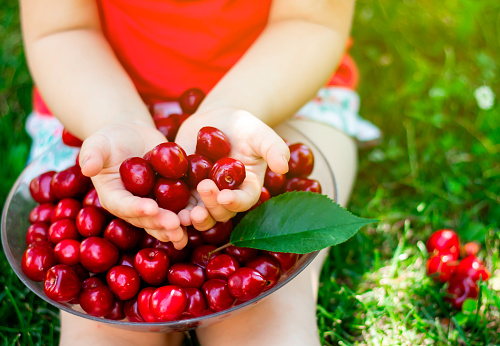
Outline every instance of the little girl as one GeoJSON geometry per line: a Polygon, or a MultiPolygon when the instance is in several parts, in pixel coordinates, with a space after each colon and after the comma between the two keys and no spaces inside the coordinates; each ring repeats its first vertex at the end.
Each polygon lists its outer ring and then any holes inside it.
{"type": "MultiPolygon", "coordinates": [[[[288,120],[327,83],[342,56],[350,28],[354,6],[353,0],[143,0],[21,0],[22,25],[27,58],[34,80],[49,109],[68,130],[84,141],[79,158],[83,174],[91,177],[103,206],[117,216],[145,230],[161,241],[171,241],[177,249],[187,244],[185,226],[192,225],[200,231],[208,230],[218,221],[224,221],[249,208],[258,200],[266,167],[278,173],[287,173],[289,153],[288,147],[272,128],[288,120]],[[193,87],[201,88],[207,95],[197,111],[182,124],[175,140],[189,154],[194,153],[197,132],[203,126],[214,126],[227,134],[232,146],[231,155],[246,164],[247,176],[240,189],[219,191],[212,181],[206,180],[199,184],[188,207],[177,214],[160,208],[153,200],[133,196],[123,188],[118,171],[121,162],[131,156],[141,156],[166,139],[155,127],[150,110],[166,102],[177,100],[182,92],[193,87]]],[[[298,277],[255,307],[215,325],[198,329],[197,334],[202,345],[318,345],[315,309],[319,272],[324,259],[324,253],[298,277]]],[[[334,171],[338,187],[338,203],[346,205],[356,171],[356,145],[354,140],[332,127],[305,119],[287,122],[310,138],[323,152],[334,171]]],[[[179,345],[183,334],[146,334],[126,331],[61,312],[61,344],[104,345],[179,345]]],[[[42,115],[36,131],[55,120],[42,115]]]]}

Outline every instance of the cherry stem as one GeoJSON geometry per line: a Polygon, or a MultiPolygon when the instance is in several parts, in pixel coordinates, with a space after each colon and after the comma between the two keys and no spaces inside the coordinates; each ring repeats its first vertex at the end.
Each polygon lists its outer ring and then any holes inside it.
{"type": "Polygon", "coordinates": [[[222,250],[228,247],[234,245],[230,242],[227,243],[214,250],[209,252],[209,258],[213,254],[222,250]]]}

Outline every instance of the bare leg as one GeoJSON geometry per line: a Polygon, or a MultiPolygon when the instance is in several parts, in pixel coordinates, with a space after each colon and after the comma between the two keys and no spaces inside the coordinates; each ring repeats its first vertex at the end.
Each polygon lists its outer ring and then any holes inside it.
{"type": "MultiPolygon", "coordinates": [[[[316,306],[319,276],[327,251],[323,250],[311,265],[298,276],[288,284],[262,302],[252,308],[216,325],[198,329],[197,334],[202,346],[213,345],[221,346],[232,345],[243,345],[247,346],[256,345],[319,345],[316,318],[316,306]]],[[[338,203],[345,206],[349,198],[356,173],[357,165],[357,153],[355,141],[338,131],[324,125],[304,120],[295,120],[288,123],[308,137],[320,149],[327,159],[335,174],[338,190],[338,203]]],[[[283,134],[286,139],[293,143],[294,139],[283,134]]]]}

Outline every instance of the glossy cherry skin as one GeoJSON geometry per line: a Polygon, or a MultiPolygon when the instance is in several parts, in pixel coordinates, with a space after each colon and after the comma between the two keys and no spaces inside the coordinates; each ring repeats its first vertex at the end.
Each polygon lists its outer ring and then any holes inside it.
{"type": "Polygon", "coordinates": [[[71,198],[64,198],[57,203],[54,209],[52,216],[52,222],[63,219],[68,218],[74,220],[76,220],[77,215],[81,208],[82,208],[82,204],[78,200],[71,198]]]}
{"type": "Polygon", "coordinates": [[[107,273],[107,277],[106,277],[108,285],[112,292],[121,300],[126,300],[130,299],[136,295],[139,291],[140,287],[140,279],[139,275],[135,269],[131,267],[127,266],[113,266],[107,273]]]}
{"type": "Polygon", "coordinates": [[[117,247],[105,239],[98,237],[89,237],[82,241],[80,248],[80,262],[88,271],[95,273],[101,273],[105,272],[115,265],[119,256],[119,252],[117,247]]]}
{"type": "Polygon", "coordinates": [[[103,208],[99,200],[99,198],[97,194],[97,192],[94,187],[86,194],[83,200],[83,206],[92,206],[96,207],[100,209],[104,209],[103,208]]]}
{"type": "Polygon", "coordinates": [[[187,243],[186,248],[191,249],[193,249],[199,246],[206,244],[205,240],[201,237],[200,232],[196,230],[193,226],[188,226],[187,229],[188,241],[188,245],[187,243]]]}
{"type": "Polygon", "coordinates": [[[200,232],[201,237],[208,243],[214,245],[221,245],[226,244],[229,240],[233,228],[232,226],[232,222],[233,221],[229,220],[224,222],[217,222],[213,227],[208,230],[200,232]]]}
{"type": "Polygon", "coordinates": [[[253,249],[252,248],[238,247],[237,247],[233,245],[224,249],[223,252],[237,259],[241,266],[245,265],[246,262],[251,259],[259,255],[259,250],[253,249]]]}
{"type": "Polygon", "coordinates": [[[45,279],[45,273],[52,267],[57,264],[57,259],[55,254],[53,250],[50,246],[43,244],[39,242],[34,244],[25,251],[22,258],[21,263],[21,268],[28,278],[39,283],[45,279]]]}
{"type": "Polygon", "coordinates": [[[454,253],[456,257],[455,259],[458,259],[460,254],[460,243],[458,235],[453,230],[447,229],[442,229],[433,233],[428,239],[426,244],[427,250],[429,254],[438,253],[445,250],[449,252],[454,253]]]}
{"type": "Polygon", "coordinates": [[[63,128],[62,136],[62,140],[64,144],[65,144],[72,147],[81,147],[83,143],[83,141],[77,137],[75,136],[69,131],[65,128],[63,128]]]}
{"type": "Polygon", "coordinates": [[[454,308],[458,310],[461,310],[464,301],[468,298],[474,299],[478,297],[479,293],[479,288],[476,282],[475,282],[469,277],[462,277],[457,275],[453,275],[450,279],[447,289],[448,297],[445,297],[445,300],[449,301],[454,308]]]}
{"type": "Polygon", "coordinates": [[[111,310],[108,314],[104,316],[105,319],[116,320],[123,320],[126,316],[124,312],[124,304],[125,302],[121,300],[115,299],[111,310]]]}
{"type": "Polygon", "coordinates": [[[281,272],[283,274],[287,272],[294,267],[297,262],[299,258],[299,254],[275,252],[265,251],[265,253],[276,259],[277,259],[280,264],[281,272]]]}
{"type": "Polygon", "coordinates": [[[68,302],[78,296],[81,288],[81,283],[79,277],[71,267],[63,264],[58,264],[49,269],[46,274],[44,284],[44,293],[51,299],[58,302],[68,302]]]}
{"type": "Polygon", "coordinates": [[[214,164],[210,173],[209,178],[214,181],[217,186],[219,190],[228,189],[233,190],[238,188],[243,182],[246,177],[246,172],[245,167],[241,161],[228,157],[220,159],[214,164]]]}
{"type": "Polygon", "coordinates": [[[64,264],[70,266],[74,266],[80,263],[80,247],[81,243],[77,240],[71,239],[66,239],[56,244],[54,248],[54,252],[56,256],[59,263],[64,264]]]}
{"type": "Polygon", "coordinates": [[[183,93],[179,98],[179,104],[184,114],[192,114],[196,111],[203,100],[205,96],[205,94],[201,89],[197,88],[190,88],[183,93]]]}
{"type": "Polygon", "coordinates": [[[82,283],[82,289],[78,297],[79,302],[82,309],[89,314],[93,316],[100,317],[107,315],[113,310],[115,298],[113,294],[109,288],[97,278],[89,278],[82,283]]]}
{"type": "Polygon", "coordinates": [[[210,160],[203,156],[198,154],[193,154],[188,156],[188,168],[185,180],[191,189],[196,189],[197,185],[203,180],[208,178],[213,165],[213,164],[210,160]]]}
{"type": "Polygon", "coordinates": [[[257,271],[251,268],[246,267],[242,267],[237,270],[229,277],[228,282],[228,289],[232,296],[241,301],[247,301],[257,296],[265,290],[266,286],[266,281],[264,277],[257,271]]]}
{"type": "Polygon", "coordinates": [[[168,286],[163,286],[155,290],[150,297],[150,305],[151,311],[158,321],[162,321],[163,322],[175,320],[183,313],[187,305],[187,298],[186,294],[182,288],[174,285],[166,285],[168,286]]]}
{"type": "Polygon", "coordinates": [[[229,255],[225,254],[218,254],[212,259],[208,263],[206,269],[206,274],[208,279],[220,279],[227,280],[231,274],[233,274],[236,270],[240,268],[239,262],[233,257],[229,255]]]}
{"type": "Polygon", "coordinates": [[[41,222],[51,223],[51,221],[53,213],[55,207],[53,204],[49,203],[45,203],[39,205],[32,209],[32,210],[29,215],[29,219],[30,223],[41,222]]]}
{"type": "Polygon", "coordinates": [[[52,202],[56,200],[56,198],[50,187],[51,182],[53,175],[57,172],[53,171],[49,171],[44,173],[43,173],[31,181],[29,187],[31,195],[36,202],[41,204],[44,203],[48,203],[52,202]]]}
{"type": "Polygon", "coordinates": [[[447,282],[455,271],[458,263],[453,253],[447,252],[442,252],[434,255],[430,257],[427,261],[426,265],[427,271],[427,275],[431,276],[435,281],[440,281],[443,283],[447,282]]]}
{"type": "Polygon", "coordinates": [[[158,240],[152,236],[145,232],[139,244],[139,248],[141,249],[146,248],[153,248],[156,242],[158,242],[158,240]]]}
{"type": "Polygon", "coordinates": [[[205,271],[200,267],[194,264],[188,263],[177,263],[170,267],[168,274],[168,282],[173,285],[176,285],[183,288],[200,288],[206,280],[205,271]]]}
{"type": "Polygon", "coordinates": [[[48,231],[48,237],[50,242],[56,244],[65,239],[70,239],[79,240],[80,236],[77,230],[75,222],[71,219],[61,219],[51,224],[48,231]]]}
{"type": "Polygon", "coordinates": [[[134,267],[135,257],[135,253],[121,253],[116,265],[123,265],[131,267],[135,268],[134,267]]]}
{"type": "Polygon", "coordinates": [[[253,258],[246,263],[246,267],[253,269],[259,272],[263,276],[266,281],[265,291],[275,286],[281,275],[281,270],[279,262],[276,259],[269,256],[259,256],[254,258],[253,258]]]}
{"type": "Polygon", "coordinates": [[[203,245],[198,247],[194,249],[191,255],[191,260],[190,258],[191,263],[195,264],[205,269],[207,267],[208,263],[212,258],[216,256],[216,254],[209,255],[210,252],[216,249],[217,249],[217,247],[213,245],[207,244],[208,245],[203,245]]]}
{"type": "Polygon", "coordinates": [[[153,246],[153,248],[158,249],[165,251],[169,259],[170,265],[177,263],[184,262],[188,259],[191,253],[188,248],[184,248],[180,250],[175,249],[175,248],[172,242],[164,242],[154,239],[156,240],[153,246]]]}
{"type": "Polygon", "coordinates": [[[153,314],[151,310],[150,303],[150,298],[152,294],[156,289],[157,288],[151,287],[146,287],[139,292],[137,299],[137,303],[139,312],[144,320],[144,321],[149,322],[157,322],[156,318],[153,314]]]}
{"type": "Polygon", "coordinates": [[[26,235],[25,239],[26,241],[26,245],[28,246],[33,243],[41,241],[48,241],[48,232],[49,226],[47,223],[43,222],[36,222],[29,226],[26,235]]]}
{"type": "Polygon", "coordinates": [[[197,136],[196,153],[203,156],[207,158],[213,162],[215,162],[222,158],[229,156],[231,149],[230,141],[224,133],[216,128],[208,126],[200,129],[197,136]]]}
{"type": "Polygon", "coordinates": [[[285,189],[286,192],[295,191],[307,191],[321,194],[322,191],[320,183],[316,180],[312,179],[296,177],[289,179],[286,184],[285,189]]]}
{"type": "Polygon", "coordinates": [[[107,240],[117,246],[120,250],[125,251],[131,250],[137,247],[141,241],[143,236],[145,232],[144,230],[134,226],[123,220],[119,218],[115,218],[109,223],[104,232],[103,238],[107,240]]]}
{"type": "Polygon", "coordinates": [[[185,182],[181,180],[170,179],[166,178],[159,178],[156,183],[153,190],[155,196],[159,206],[162,208],[178,213],[178,212],[186,207],[189,201],[190,197],[190,192],[189,188],[185,182]]]}
{"type": "Polygon", "coordinates": [[[290,152],[290,159],[288,163],[289,169],[287,176],[292,177],[308,177],[312,172],[314,165],[314,156],[310,148],[304,144],[300,143],[296,143],[289,146],[290,152]]]}
{"type": "Polygon", "coordinates": [[[282,174],[276,173],[267,168],[264,180],[264,185],[268,190],[272,196],[276,196],[284,192],[285,187],[286,183],[286,175],[282,174]]]}
{"type": "Polygon", "coordinates": [[[124,312],[128,320],[132,322],[144,322],[144,320],[142,316],[139,311],[137,297],[133,297],[125,302],[124,307],[124,312]]]}
{"type": "Polygon", "coordinates": [[[78,231],[82,236],[86,237],[97,236],[101,236],[106,226],[106,219],[105,215],[98,207],[92,206],[86,206],[79,211],[76,218],[76,226],[78,231]]]}
{"type": "Polygon", "coordinates": [[[177,117],[173,116],[168,116],[170,117],[166,117],[159,119],[154,119],[154,122],[157,129],[166,137],[169,142],[174,142],[177,133],[179,128],[179,125],[177,121],[177,117]]]}
{"type": "Polygon", "coordinates": [[[126,189],[134,195],[143,197],[149,195],[153,188],[155,183],[155,172],[151,164],[146,160],[140,157],[131,157],[122,162],[119,170],[121,179],[126,189]]]}
{"type": "Polygon", "coordinates": [[[77,264],[77,265],[72,266],[72,268],[75,272],[79,278],[82,283],[84,281],[90,277],[89,272],[88,270],[84,268],[81,264],[77,264]]]}
{"type": "Polygon", "coordinates": [[[216,312],[221,311],[227,309],[232,306],[236,299],[230,294],[228,287],[228,283],[226,280],[216,279],[210,279],[203,284],[202,288],[208,307],[212,310],[216,312]]]}
{"type": "Polygon", "coordinates": [[[150,159],[151,164],[156,172],[167,178],[174,179],[179,179],[186,174],[188,167],[188,160],[185,151],[175,143],[171,142],[166,142],[158,145],[152,149],[150,159]]]}
{"type": "Polygon", "coordinates": [[[490,273],[484,265],[481,260],[474,256],[467,256],[460,261],[456,269],[457,276],[464,277],[469,277],[475,282],[480,280],[487,281],[490,277],[490,273]]]}
{"type": "Polygon", "coordinates": [[[80,196],[86,193],[88,190],[91,182],[89,178],[83,175],[79,166],[75,165],[68,168],[62,171],[55,173],[51,181],[51,188],[56,198],[59,199],[70,197],[71,198],[80,196]]]}
{"type": "Polygon", "coordinates": [[[163,283],[166,279],[168,274],[169,262],[168,256],[163,250],[151,248],[145,248],[136,253],[134,266],[140,276],[143,280],[150,285],[157,286],[163,283]]]}
{"type": "Polygon", "coordinates": [[[207,304],[205,298],[203,294],[199,289],[195,288],[184,288],[187,298],[187,305],[184,311],[180,317],[183,319],[200,317],[206,314],[208,310],[207,304]]]}

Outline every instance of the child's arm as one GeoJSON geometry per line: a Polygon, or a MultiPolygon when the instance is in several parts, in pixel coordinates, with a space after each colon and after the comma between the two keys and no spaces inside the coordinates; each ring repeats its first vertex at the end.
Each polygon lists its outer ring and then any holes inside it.
{"type": "Polygon", "coordinates": [[[183,224],[192,221],[196,228],[203,230],[211,227],[215,221],[220,221],[230,218],[237,212],[249,209],[258,200],[267,162],[273,171],[284,174],[288,167],[283,157],[288,158],[289,153],[282,140],[266,125],[273,126],[284,121],[294,114],[300,107],[313,97],[334,71],[343,52],[350,29],[354,7],[354,0],[274,0],[268,25],[262,34],[242,58],[223,78],[207,96],[196,113],[182,125],[176,140],[189,152],[194,152],[196,133],[202,126],[211,125],[217,127],[229,136],[233,149],[231,156],[237,157],[247,165],[247,180],[239,190],[220,192],[211,181],[205,180],[198,186],[199,204],[188,213],[184,211],[179,215],[183,224]]]}
{"type": "Polygon", "coordinates": [[[33,77],[53,113],[72,133],[85,140],[80,156],[81,169],[85,175],[92,176],[102,204],[114,214],[138,226],[143,227],[160,240],[172,240],[177,247],[183,247],[187,240],[176,214],[159,208],[154,200],[135,197],[123,189],[118,172],[119,165],[125,159],[132,156],[141,156],[157,144],[165,141],[165,137],[156,130],[152,118],[137,92],[131,80],[116,58],[101,32],[99,17],[95,0],[21,0],[21,19],[27,58],[33,77]]]}

